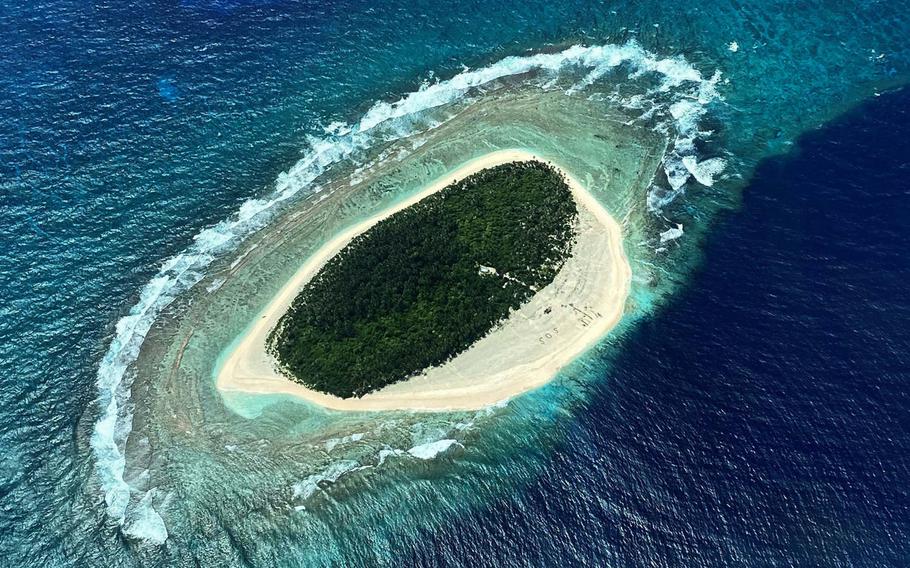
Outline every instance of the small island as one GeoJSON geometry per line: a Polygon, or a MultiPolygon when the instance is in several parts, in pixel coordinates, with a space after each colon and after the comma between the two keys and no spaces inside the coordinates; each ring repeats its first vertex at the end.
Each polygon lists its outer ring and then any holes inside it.
{"type": "Polygon", "coordinates": [[[502,164],[477,172],[375,224],[328,261],[299,294],[268,338],[268,348],[285,374],[307,387],[343,398],[358,397],[448,361],[471,346],[552,281],[572,252],[577,208],[565,178],[553,168],[537,160],[502,164]]]}
{"type": "Polygon", "coordinates": [[[246,330],[224,351],[214,371],[215,385],[224,394],[284,394],[335,410],[368,411],[397,410],[443,411],[479,409],[543,385],[612,329],[622,316],[631,281],[631,271],[623,250],[620,226],[580,182],[555,163],[523,150],[502,150],[468,161],[404,201],[339,233],[308,258],[246,330]]]}

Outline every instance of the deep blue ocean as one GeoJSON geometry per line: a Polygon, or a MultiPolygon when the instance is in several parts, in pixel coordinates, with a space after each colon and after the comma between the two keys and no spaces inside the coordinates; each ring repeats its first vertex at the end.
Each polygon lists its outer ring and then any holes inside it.
{"type": "MultiPolygon", "coordinates": [[[[910,266],[906,234],[910,215],[910,89],[910,17],[905,2],[703,1],[677,6],[659,2],[312,2],[154,0],[143,3],[42,0],[0,3],[0,566],[307,566],[289,551],[306,545],[310,535],[260,531],[255,546],[227,528],[216,553],[204,547],[217,531],[208,525],[174,530],[168,554],[126,537],[106,513],[89,438],[99,416],[98,369],[123,317],[164,261],[190,246],[200,231],[228,217],[249,198],[264,194],[334,122],[354,122],[377,101],[396,100],[423,84],[514,55],[554,51],[569,45],[634,41],[663,56],[683,56],[708,76],[718,67],[730,81],[710,125],[728,141],[729,175],[708,190],[690,193],[665,215],[684,214],[694,253],[666,279],[681,282],[674,294],[623,331],[616,348],[585,364],[597,375],[582,403],[566,411],[548,446],[527,457],[535,472],[510,484],[506,475],[482,505],[427,501],[427,518],[405,518],[373,534],[393,563],[368,556],[328,557],[312,566],[781,566],[910,567],[910,266]]],[[[328,534],[340,544],[352,539],[348,526],[332,526],[328,534]]],[[[497,453],[483,457],[495,468],[497,453]]]]}
{"type": "Polygon", "coordinates": [[[549,462],[541,481],[440,533],[402,543],[414,565],[510,565],[519,555],[527,565],[708,566],[910,566],[910,308],[906,295],[910,266],[904,235],[910,214],[910,89],[882,95],[800,139],[792,155],[763,162],[745,192],[741,209],[719,220],[705,246],[705,260],[686,288],[665,310],[624,339],[628,346],[549,462]]]}

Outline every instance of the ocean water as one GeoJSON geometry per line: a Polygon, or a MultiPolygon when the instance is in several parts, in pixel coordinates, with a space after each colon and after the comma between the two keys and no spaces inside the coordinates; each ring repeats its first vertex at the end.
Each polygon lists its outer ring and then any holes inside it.
{"type": "Polygon", "coordinates": [[[576,3],[240,2],[46,3],[0,7],[0,209],[0,559],[9,566],[534,565],[773,565],[898,566],[907,565],[908,474],[906,253],[901,245],[907,210],[907,92],[877,94],[906,83],[910,58],[906,7],[894,2],[699,2],[673,9],[659,2],[576,3]],[[512,144],[558,157],[598,189],[600,198],[625,225],[636,283],[624,326],[550,386],[502,406],[467,415],[340,416],[279,399],[222,400],[205,378],[217,355],[304,253],[340,225],[401,197],[431,176],[475,154],[512,144]],[[296,211],[310,207],[317,222],[291,229],[296,211]]]}
{"type": "Polygon", "coordinates": [[[863,104],[832,123],[800,138],[793,154],[761,163],[745,192],[741,210],[723,216],[705,243],[703,264],[664,310],[621,339],[625,346],[587,404],[562,427],[564,438],[547,461],[546,469],[529,486],[445,528],[396,542],[412,565],[905,566],[910,562],[910,389],[908,363],[910,309],[904,296],[910,265],[902,237],[910,211],[910,90],[904,89],[863,104]]]}

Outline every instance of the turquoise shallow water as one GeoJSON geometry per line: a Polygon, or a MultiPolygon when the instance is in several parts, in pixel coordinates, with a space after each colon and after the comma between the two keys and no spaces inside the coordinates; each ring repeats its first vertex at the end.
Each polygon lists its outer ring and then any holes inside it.
{"type": "MultiPolygon", "coordinates": [[[[604,182],[601,198],[617,213],[633,212],[629,254],[638,255],[640,277],[623,333],[654,317],[688,278],[718,211],[734,205],[760,159],[789,150],[796,136],[908,77],[907,15],[900,3],[703,2],[677,9],[658,3],[461,4],[271,3],[158,2],[117,6],[51,2],[1,9],[0,107],[3,229],[0,233],[0,425],[1,555],[11,565],[303,565],[434,564],[445,560],[417,552],[414,542],[443,540],[452,522],[468,522],[480,511],[530,505],[519,497],[536,484],[594,483],[608,507],[623,509],[603,479],[565,481],[553,461],[578,459],[554,450],[570,442],[592,392],[609,384],[614,357],[649,338],[620,342],[616,336],[550,387],[501,408],[455,417],[342,418],[296,405],[245,401],[253,421],[224,410],[203,383],[165,384],[138,374],[127,344],[138,346],[154,321],[146,363],[167,358],[168,321],[177,321],[251,242],[242,238],[329,182],[322,169],[356,170],[402,136],[450,120],[464,136],[442,147],[428,134],[411,163],[438,172],[476,145],[545,144],[562,139],[575,167],[604,182]],[[468,77],[463,68],[505,70],[496,81],[440,92],[446,105],[384,106],[436,82],[468,77]],[[725,162],[710,186],[693,179],[671,203],[674,174],[685,157],[725,162]],[[522,66],[542,54],[561,62],[572,45],[613,46],[560,70],[559,78],[522,66]],[[639,178],[629,163],[650,163],[658,178],[633,196],[610,191],[639,178]],[[266,199],[290,188],[294,194],[271,213],[249,216],[266,199]],[[692,71],[718,94],[701,97],[701,82],[689,80],[668,87],[667,77],[692,71]],[[174,304],[154,303],[166,283],[176,283],[174,304]],[[671,62],[638,77],[641,61],[671,62]],[[123,321],[133,306],[157,306],[165,313],[141,310],[123,321]],[[701,134],[685,136],[687,116],[701,134]],[[374,116],[395,117],[369,130],[374,116]],[[181,424],[181,403],[194,421],[181,424]],[[619,52],[617,64],[597,67],[619,52]],[[683,238],[667,232],[683,224],[683,238]]],[[[370,186],[300,243],[390,201],[420,181],[417,167],[399,172],[394,187],[370,186]]],[[[584,526],[604,547],[649,522],[644,504],[606,531],[584,526]]],[[[698,557],[685,548],[676,557],[661,549],[611,558],[617,563],[673,564],[698,557]]],[[[667,528],[663,539],[706,544],[701,526],[667,528]]],[[[815,548],[816,559],[833,558],[833,540],[812,536],[789,545],[815,548]]],[[[493,515],[487,538],[509,542],[511,515],[493,515]]],[[[768,558],[748,549],[717,562],[769,564],[768,558]]],[[[848,509],[841,534],[858,534],[866,519],[848,509]]],[[[567,557],[550,541],[537,558],[541,564],[567,557]]],[[[901,535],[871,530],[879,551],[901,535]]],[[[299,243],[271,273],[280,274],[306,245],[299,243]]],[[[857,555],[854,565],[881,565],[883,556],[857,555]]],[[[448,559],[477,560],[483,544],[448,559]]],[[[636,433],[619,429],[613,440],[619,449],[636,433]]],[[[198,338],[198,354],[219,347],[213,333],[208,343],[198,338]]],[[[682,486],[700,479],[699,468],[691,464],[682,486]]],[[[521,564],[518,543],[501,562],[521,564]]],[[[813,509],[795,508],[791,516],[812,518],[813,509]]],[[[669,452],[664,468],[678,463],[669,452]]]]}

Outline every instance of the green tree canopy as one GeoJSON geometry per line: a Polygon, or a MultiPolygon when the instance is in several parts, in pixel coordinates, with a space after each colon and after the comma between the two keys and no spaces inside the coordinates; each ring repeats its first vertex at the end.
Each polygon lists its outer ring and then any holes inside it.
{"type": "Polygon", "coordinates": [[[572,252],[577,211],[569,187],[559,172],[538,161],[509,163],[480,171],[381,221],[357,237],[327,263],[303,289],[269,336],[269,350],[276,356],[283,371],[309,388],[343,397],[360,396],[440,364],[464,351],[550,282],[572,252]]]}

